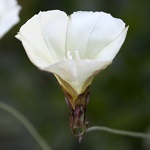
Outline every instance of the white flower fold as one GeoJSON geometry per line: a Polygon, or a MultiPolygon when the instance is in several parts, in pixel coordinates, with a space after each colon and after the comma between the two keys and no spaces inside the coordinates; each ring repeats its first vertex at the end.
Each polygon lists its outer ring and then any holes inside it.
{"type": "Polygon", "coordinates": [[[35,65],[41,69],[51,72],[55,75],[59,82],[65,90],[69,92],[68,85],[67,87],[63,84],[65,82],[75,91],[77,95],[81,94],[91,83],[94,76],[99,72],[108,66],[112,61],[118,52],[122,45],[125,39],[127,33],[128,27],[125,27],[125,23],[120,19],[114,18],[109,14],[102,12],[75,12],[69,16],[64,12],[57,10],[52,11],[42,12],[34,16],[23,25],[18,33],[16,37],[21,41],[25,49],[28,56],[34,65],[35,65]]]}
{"type": "Polygon", "coordinates": [[[18,15],[20,11],[21,7],[18,5],[16,0],[0,0],[0,37],[1,39],[4,35],[5,34],[16,24],[19,22],[19,18],[18,15]]]}

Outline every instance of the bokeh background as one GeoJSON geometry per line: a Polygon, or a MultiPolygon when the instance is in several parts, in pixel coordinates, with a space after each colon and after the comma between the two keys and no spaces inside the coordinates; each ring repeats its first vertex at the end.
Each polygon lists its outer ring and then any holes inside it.
{"type": "MultiPolygon", "coordinates": [[[[117,135],[99,131],[88,133],[80,145],[77,140],[70,131],[69,122],[69,110],[65,102],[63,93],[56,80],[52,74],[38,70],[29,60],[20,42],[14,37],[24,23],[35,14],[41,11],[56,9],[64,10],[68,15],[77,10],[96,11],[103,11],[111,14],[115,17],[121,18],[126,24],[130,26],[126,40],[119,53],[115,59],[112,65],[96,76],[91,87],[91,95],[87,113],[87,118],[89,121],[89,126],[97,125],[100,126],[105,126],[117,129],[128,130],[138,132],[148,133],[150,126],[150,20],[149,16],[150,12],[150,0],[65,0],[19,0],[19,4],[23,7],[20,14],[21,21],[6,34],[0,41],[0,101],[6,103],[19,111],[28,118],[40,134],[54,150],[128,150],[150,150],[150,140],[117,135]]],[[[6,111],[0,109],[0,150],[41,150],[41,148],[22,124],[6,111]]]]}

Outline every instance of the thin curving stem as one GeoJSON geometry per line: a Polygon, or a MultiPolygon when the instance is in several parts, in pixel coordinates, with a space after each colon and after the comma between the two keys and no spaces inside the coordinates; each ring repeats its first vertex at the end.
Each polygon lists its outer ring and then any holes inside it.
{"type": "Polygon", "coordinates": [[[27,119],[28,118],[26,118],[18,111],[12,107],[2,102],[0,102],[0,108],[8,112],[20,121],[26,128],[33,137],[41,147],[43,150],[52,150],[45,141],[39,134],[35,128],[33,126],[27,119]]]}
{"type": "Polygon", "coordinates": [[[141,138],[150,139],[150,135],[148,134],[141,133],[137,132],[128,131],[115,129],[110,128],[101,126],[92,126],[94,127],[87,128],[86,133],[88,133],[92,131],[97,131],[97,130],[109,132],[115,134],[128,136],[133,137],[141,138]]]}

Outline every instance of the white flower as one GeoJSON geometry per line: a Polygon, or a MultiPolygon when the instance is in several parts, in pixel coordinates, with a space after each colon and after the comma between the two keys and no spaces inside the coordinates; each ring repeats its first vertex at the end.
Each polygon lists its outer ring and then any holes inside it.
{"type": "Polygon", "coordinates": [[[0,38],[2,38],[7,31],[8,33],[8,29],[9,31],[13,26],[19,22],[19,18],[18,15],[21,8],[17,3],[17,1],[15,0],[0,0],[0,38]]]}
{"type": "Polygon", "coordinates": [[[95,75],[102,70],[108,66],[112,61],[118,52],[122,45],[125,39],[127,33],[128,27],[125,27],[125,24],[122,20],[114,18],[109,14],[102,12],[81,12],[81,11],[73,13],[71,16],[67,16],[64,12],[57,10],[52,11],[41,12],[33,17],[24,24],[21,28],[17,36],[16,36],[22,43],[30,60],[38,67],[43,70],[51,72],[55,75],[63,90],[65,95],[67,104],[70,108],[70,123],[71,129],[75,136],[79,137],[79,141],[81,141],[82,137],[86,132],[86,127],[88,123],[85,119],[86,109],[89,99],[89,87],[95,75]]]}
{"type": "Polygon", "coordinates": [[[59,82],[67,93],[73,96],[74,101],[79,94],[83,93],[86,89],[91,83],[94,76],[99,72],[108,66],[112,61],[118,52],[122,45],[125,39],[127,33],[128,27],[125,27],[125,23],[120,19],[114,18],[109,14],[102,12],[75,12],[68,17],[65,12],[57,10],[52,11],[41,12],[33,17],[24,24],[16,37],[21,41],[25,49],[28,56],[33,63],[35,65],[41,69],[51,72],[55,75],[59,82]]]}

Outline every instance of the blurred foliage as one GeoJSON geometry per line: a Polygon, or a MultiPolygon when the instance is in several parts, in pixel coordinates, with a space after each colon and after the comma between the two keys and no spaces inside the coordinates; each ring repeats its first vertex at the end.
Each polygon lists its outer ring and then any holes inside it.
{"type": "MultiPolygon", "coordinates": [[[[129,27],[129,31],[125,42],[119,53],[112,64],[112,65],[96,76],[91,87],[91,100],[88,107],[87,118],[90,121],[89,126],[95,125],[111,127],[116,129],[120,129],[141,132],[147,132],[150,125],[150,47],[149,43],[150,35],[150,21],[149,17],[150,11],[149,7],[150,5],[150,0],[110,0],[34,0],[30,1],[24,0],[19,0],[19,4],[22,6],[22,10],[20,14],[21,22],[17,25],[0,40],[0,100],[12,106],[24,114],[31,122],[53,149],[58,150],[85,150],[142,150],[146,150],[150,149],[150,142],[143,139],[131,138],[124,136],[115,135],[103,132],[94,132],[90,133],[86,136],[81,144],[79,144],[70,131],[68,109],[62,92],[56,80],[53,75],[46,72],[39,71],[29,60],[20,42],[14,37],[24,23],[35,14],[41,11],[56,9],[64,10],[68,15],[75,11],[80,10],[104,11],[124,20],[129,27]]],[[[39,146],[20,122],[16,120],[13,116],[2,110],[0,110],[0,150],[40,150],[39,146]]]]}

